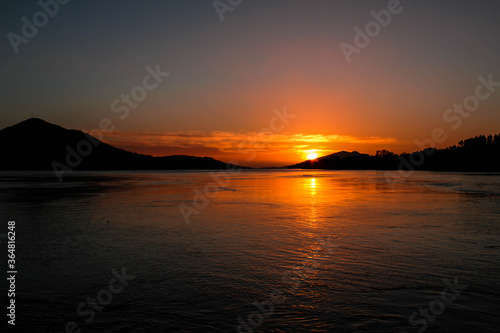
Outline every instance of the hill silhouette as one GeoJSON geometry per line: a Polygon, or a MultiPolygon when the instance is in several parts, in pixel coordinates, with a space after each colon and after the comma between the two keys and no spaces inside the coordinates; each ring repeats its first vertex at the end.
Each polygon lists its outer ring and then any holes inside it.
{"type": "Polygon", "coordinates": [[[378,151],[377,155],[373,156],[356,152],[341,152],[332,154],[313,160],[307,160],[294,165],[288,166],[288,168],[313,169],[356,170],[415,170],[440,171],[485,172],[500,172],[500,135],[482,135],[460,141],[459,144],[443,149],[430,148],[408,154],[406,153],[399,155],[393,153],[385,150],[378,151]]]}
{"type": "Polygon", "coordinates": [[[387,154],[387,156],[371,156],[367,154],[362,154],[356,151],[350,152],[342,151],[311,160],[307,160],[294,165],[288,166],[288,168],[315,169],[325,169],[348,170],[391,170],[397,168],[397,155],[391,154],[387,154]]]}
{"type": "Polygon", "coordinates": [[[199,157],[180,155],[157,157],[130,152],[109,145],[79,130],[69,130],[37,118],[31,118],[14,125],[0,130],[0,170],[64,170],[68,169],[75,170],[162,170],[215,169],[225,169],[233,166],[209,157],[199,157]]]}

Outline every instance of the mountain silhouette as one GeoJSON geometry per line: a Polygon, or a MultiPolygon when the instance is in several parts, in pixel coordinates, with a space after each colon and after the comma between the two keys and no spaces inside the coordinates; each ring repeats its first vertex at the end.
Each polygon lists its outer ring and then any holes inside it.
{"type": "Polygon", "coordinates": [[[356,170],[415,170],[438,171],[483,172],[500,172],[500,134],[487,136],[483,135],[461,141],[456,145],[443,149],[429,148],[411,153],[406,153],[399,155],[393,153],[385,150],[378,151],[375,156],[365,154],[361,154],[355,151],[350,153],[343,151],[325,156],[312,160],[307,160],[294,165],[288,166],[288,168],[311,169],[356,170]]]}
{"type": "Polygon", "coordinates": [[[0,170],[56,170],[123,170],[160,170],[213,169],[224,169],[237,166],[227,164],[209,157],[199,157],[180,155],[157,157],[130,152],[109,145],[79,130],[69,130],[37,118],[31,118],[14,125],[0,130],[0,170]]]}
{"type": "Polygon", "coordinates": [[[294,165],[288,166],[288,168],[315,169],[325,169],[348,170],[391,170],[397,167],[397,158],[393,155],[388,155],[384,157],[375,156],[371,156],[367,154],[362,154],[356,151],[350,152],[342,151],[317,158],[313,160],[307,160],[294,165]]]}
{"type": "Polygon", "coordinates": [[[332,154],[321,157],[320,157],[317,159],[324,160],[325,160],[337,158],[344,159],[344,158],[357,157],[364,155],[369,156],[366,154],[360,154],[360,153],[356,151],[350,152],[345,151],[341,151],[332,154]]]}

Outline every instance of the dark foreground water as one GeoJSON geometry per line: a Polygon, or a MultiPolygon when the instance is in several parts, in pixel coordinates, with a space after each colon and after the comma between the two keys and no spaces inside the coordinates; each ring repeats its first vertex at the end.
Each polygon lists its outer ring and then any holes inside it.
{"type": "MultiPolygon", "coordinates": [[[[402,178],[384,176],[384,172],[300,171],[245,171],[228,175],[206,172],[75,173],[60,184],[51,173],[2,173],[0,179],[0,233],[7,233],[7,221],[16,220],[16,331],[25,332],[319,332],[500,332],[500,174],[482,174],[416,173],[402,178]]],[[[2,238],[1,267],[5,275],[7,263],[7,240],[2,238]]],[[[2,299],[7,300],[7,285],[2,277],[2,299]]],[[[7,326],[6,310],[2,310],[2,332],[7,326]]]]}

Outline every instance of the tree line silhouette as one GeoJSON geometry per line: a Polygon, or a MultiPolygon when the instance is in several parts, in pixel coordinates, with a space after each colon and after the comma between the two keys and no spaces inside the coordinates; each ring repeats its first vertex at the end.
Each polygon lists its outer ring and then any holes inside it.
{"type": "Polygon", "coordinates": [[[354,152],[346,156],[346,152],[337,153],[325,156],[315,160],[306,161],[287,167],[291,168],[316,169],[355,170],[412,170],[445,171],[484,172],[500,172],[500,134],[493,135],[481,135],[461,141],[457,144],[443,149],[429,148],[411,153],[404,153],[400,155],[394,153],[386,150],[378,150],[375,156],[354,152]]]}

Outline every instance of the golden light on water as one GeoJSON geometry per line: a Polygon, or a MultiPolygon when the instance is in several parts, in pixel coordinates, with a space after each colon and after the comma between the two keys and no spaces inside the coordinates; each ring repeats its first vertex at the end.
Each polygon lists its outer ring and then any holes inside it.
{"type": "Polygon", "coordinates": [[[309,184],[307,184],[309,188],[311,196],[317,195],[316,194],[316,186],[317,188],[316,178],[310,178],[310,180],[309,184]]]}

